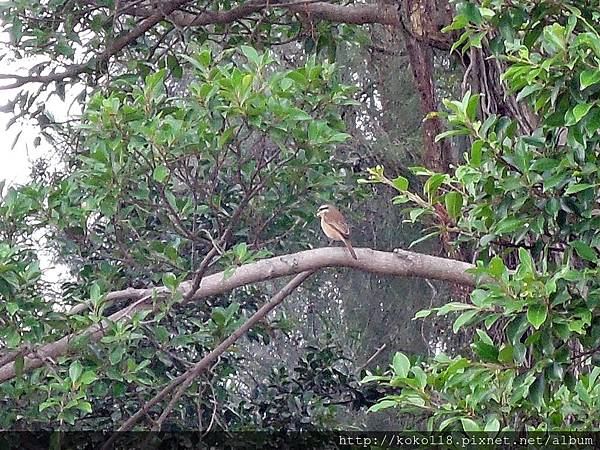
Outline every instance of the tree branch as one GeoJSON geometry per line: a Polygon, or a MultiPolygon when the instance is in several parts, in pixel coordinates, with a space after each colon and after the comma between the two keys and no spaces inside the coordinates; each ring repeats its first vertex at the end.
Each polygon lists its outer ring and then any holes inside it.
{"type": "MultiPolygon", "coordinates": [[[[214,361],[241,337],[262,319],[265,317],[311,275],[315,271],[306,271],[297,275],[276,294],[233,333],[224,340],[213,350],[199,361],[193,368],[176,378],[149,401],[124,423],[117,431],[122,432],[130,430],[139,420],[147,414],[150,409],[178,386],[179,388],[153,427],[153,431],[160,430],[162,423],[175,406],[178,400],[197,377],[208,368],[210,364],[214,361]]],[[[113,436],[102,448],[108,448],[115,436],[113,436]]]]}
{"type": "MultiPolygon", "coordinates": [[[[392,5],[368,4],[359,4],[347,6],[312,0],[300,1],[291,1],[273,0],[269,2],[260,1],[250,1],[227,11],[205,11],[199,14],[194,14],[182,11],[175,11],[168,18],[171,22],[180,27],[195,27],[216,24],[228,24],[248,17],[267,8],[284,8],[296,13],[304,14],[310,18],[318,20],[324,20],[336,23],[365,24],[376,23],[387,25],[398,25],[400,19],[397,8],[392,5]]],[[[125,10],[124,13],[140,17],[148,17],[152,12],[150,8],[141,7],[125,10]]]]}
{"type": "MultiPolygon", "coordinates": [[[[363,24],[377,23],[387,25],[398,25],[400,20],[397,9],[391,5],[381,5],[377,4],[367,5],[362,4],[349,6],[330,4],[325,2],[301,1],[288,1],[274,0],[269,3],[262,1],[250,1],[228,11],[205,11],[199,14],[194,14],[177,10],[192,0],[175,0],[162,2],[159,8],[150,8],[143,6],[122,7],[120,14],[138,17],[143,19],[138,25],[129,32],[113,41],[101,54],[83,63],[69,66],[61,72],[57,72],[46,75],[30,75],[0,74],[0,80],[14,80],[13,82],[0,86],[0,90],[7,90],[21,87],[29,83],[39,83],[48,84],[52,82],[73,78],[84,73],[93,73],[97,67],[108,62],[111,57],[166,18],[178,27],[195,27],[216,24],[227,24],[246,18],[269,7],[285,8],[293,12],[305,15],[310,19],[325,20],[336,23],[363,24]]],[[[96,3],[92,0],[88,0],[89,3],[96,3]]]]}
{"type": "Polygon", "coordinates": [[[0,79],[14,79],[12,83],[0,86],[0,90],[6,90],[20,87],[28,83],[38,83],[49,84],[49,83],[75,77],[85,72],[92,72],[97,65],[107,63],[110,58],[136,39],[144,34],[162,20],[168,15],[192,0],[174,0],[165,3],[162,8],[155,9],[131,31],[113,41],[98,57],[92,58],[84,63],[69,66],[64,71],[47,75],[33,76],[28,76],[0,74],[0,79]]]}
{"type": "MultiPolygon", "coordinates": [[[[466,271],[475,267],[469,263],[396,249],[392,252],[385,252],[364,248],[356,248],[357,260],[353,259],[344,247],[326,247],[265,259],[238,267],[233,275],[227,278],[221,272],[206,276],[202,280],[198,289],[188,301],[196,301],[209,296],[225,293],[242,286],[329,267],[348,267],[367,272],[404,277],[414,277],[440,280],[472,287],[475,283],[475,277],[466,271]]],[[[170,293],[165,286],[145,289],[128,289],[107,293],[107,299],[122,300],[134,298],[139,300],[111,315],[108,320],[92,326],[80,332],[71,334],[26,354],[24,358],[24,373],[43,366],[49,358],[54,359],[71,351],[73,346],[73,341],[83,336],[89,336],[90,340],[97,341],[104,336],[109,321],[129,320],[135,312],[146,309],[151,309],[153,295],[164,298],[170,293]]],[[[0,383],[15,377],[15,365],[13,361],[0,367],[0,383]]],[[[191,286],[191,281],[181,283],[179,288],[185,297],[191,286]]]]}

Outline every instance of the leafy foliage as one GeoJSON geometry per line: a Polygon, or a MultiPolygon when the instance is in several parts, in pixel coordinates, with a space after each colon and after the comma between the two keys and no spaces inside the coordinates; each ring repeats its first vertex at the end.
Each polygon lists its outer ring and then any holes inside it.
{"type": "Polygon", "coordinates": [[[318,347],[309,344],[290,372],[284,365],[271,368],[264,383],[257,386],[250,399],[241,405],[242,417],[252,419],[247,426],[253,429],[257,428],[271,430],[319,430],[325,427],[332,428],[336,423],[335,419],[336,413],[335,405],[358,401],[356,393],[358,385],[351,373],[342,348],[330,341],[331,336],[327,336],[327,340],[318,347]]]}
{"type": "MultiPolygon", "coordinates": [[[[27,426],[111,428],[141,406],[146,399],[231,334],[267,298],[260,290],[249,287],[202,305],[181,305],[180,282],[193,277],[203,255],[214,246],[220,251],[215,263],[231,274],[238,266],[269,255],[285,240],[288,247],[301,246],[303,229],[315,206],[342,191],[342,175],[331,162],[333,147],[347,139],[339,108],[354,103],[349,98],[351,89],[336,82],[333,65],[316,63],[313,58],[292,71],[277,71],[271,56],[246,46],[216,55],[206,48],[187,58],[195,79],[188,84],[186,96],[167,96],[164,69],[146,77],[144,85],[119,80],[107,93],[93,95],[80,128],[84,146],[68,160],[67,173],[49,183],[10,188],[3,199],[0,256],[0,305],[7,313],[0,337],[6,349],[27,350],[23,345],[38,345],[99,323],[108,330],[98,343],[83,334],[76,343],[78,355],[60,357],[51,367],[40,368],[2,384],[4,427],[18,426],[25,419],[27,426]],[[35,261],[18,246],[27,244],[32,234],[43,232],[63,262],[67,262],[74,280],[64,285],[62,295],[42,297],[34,291],[41,277],[35,261]],[[130,322],[111,322],[105,318],[118,307],[105,299],[107,290],[162,283],[171,293],[165,298],[154,297],[155,311],[136,312],[130,322]],[[79,315],[65,314],[66,308],[84,303],[88,310],[79,315]],[[61,326],[53,327],[51,321],[60,320],[61,326]]],[[[218,366],[197,383],[202,393],[193,387],[174,421],[180,427],[195,427],[200,420],[212,424],[213,404],[230,402],[236,409],[247,392],[235,393],[227,381],[244,363],[236,354],[223,356],[218,366]]],[[[220,427],[240,426],[239,415],[219,412],[220,427]]],[[[253,339],[268,345],[268,325],[253,330],[253,339]]]]}
{"type": "Polygon", "coordinates": [[[462,1],[451,29],[464,29],[455,47],[464,51],[471,46],[489,46],[495,57],[508,64],[502,78],[519,99],[531,108],[530,120],[535,129],[531,134],[522,134],[516,117],[492,115],[480,118],[479,95],[468,92],[461,101],[445,101],[445,117],[452,128],[438,137],[469,136],[471,148],[453,174],[437,174],[422,168],[412,168],[413,174],[426,177],[423,195],[411,192],[405,178],[388,179],[381,167],[371,168],[369,182],[390,184],[399,193],[393,203],[406,205],[404,211],[410,221],[425,220],[433,229],[425,238],[440,236],[447,245],[481,257],[474,272],[480,281],[467,303],[455,302],[417,314],[418,318],[459,312],[452,331],[468,328],[474,335],[469,354],[452,358],[443,354],[428,362],[407,364],[405,357],[399,354],[392,373],[382,378],[365,378],[400,388],[400,394],[383,397],[373,410],[396,407],[403,411],[419,411],[427,417],[430,429],[498,430],[503,429],[586,429],[599,427],[596,411],[600,400],[597,378],[600,373],[600,319],[598,315],[598,226],[597,187],[599,183],[598,148],[598,62],[600,58],[600,15],[580,2],[541,2],[485,2],[480,6],[462,1]]]}

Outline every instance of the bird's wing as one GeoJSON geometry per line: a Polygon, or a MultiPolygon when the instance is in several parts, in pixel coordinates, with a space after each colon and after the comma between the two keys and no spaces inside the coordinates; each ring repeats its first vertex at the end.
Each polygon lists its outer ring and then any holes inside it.
{"type": "Polygon", "coordinates": [[[350,230],[348,225],[345,220],[342,214],[336,211],[330,211],[326,218],[327,223],[335,229],[345,238],[349,238],[350,234],[350,230]]]}
{"type": "Polygon", "coordinates": [[[331,222],[330,225],[338,231],[343,237],[347,239],[350,235],[350,231],[348,225],[344,222],[331,222]]]}

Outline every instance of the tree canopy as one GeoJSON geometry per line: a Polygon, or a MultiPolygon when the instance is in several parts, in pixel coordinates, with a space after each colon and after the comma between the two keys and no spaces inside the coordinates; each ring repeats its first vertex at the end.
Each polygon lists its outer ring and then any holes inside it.
{"type": "Polygon", "coordinates": [[[0,74],[13,128],[34,122],[40,134],[19,138],[48,152],[32,166],[30,183],[0,187],[0,408],[3,429],[294,430],[397,428],[462,431],[589,430],[598,428],[600,397],[600,287],[598,283],[599,168],[600,14],[589,1],[460,1],[406,0],[395,3],[349,4],[307,1],[244,2],[87,0],[12,1],[0,5],[0,23],[9,36],[0,59],[28,64],[26,71],[0,74]],[[337,203],[350,220],[358,261],[342,247],[326,247],[313,215],[321,203],[337,203]],[[396,287],[394,277],[418,277],[417,287],[396,287]],[[48,260],[66,269],[59,278],[47,276],[48,260]],[[56,120],[56,108],[67,111],[68,120],[56,120]],[[82,115],[72,114],[69,105],[79,105],[82,115]],[[410,348],[407,335],[420,341],[410,348]],[[377,225],[388,231],[380,240],[377,225]]]}

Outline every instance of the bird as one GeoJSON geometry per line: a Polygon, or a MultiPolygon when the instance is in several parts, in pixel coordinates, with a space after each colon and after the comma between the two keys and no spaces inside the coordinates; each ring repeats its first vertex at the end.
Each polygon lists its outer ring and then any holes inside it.
{"type": "Polygon", "coordinates": [[[318,208],[316,216],[321,218],[321,227],[326,236],[331,239],[343,242],[354,259],[357,260],[357,256],[349,240],[350,236],[350,229],[342,213],[334,206],[330,204],[324,204],[318,208]]]}

